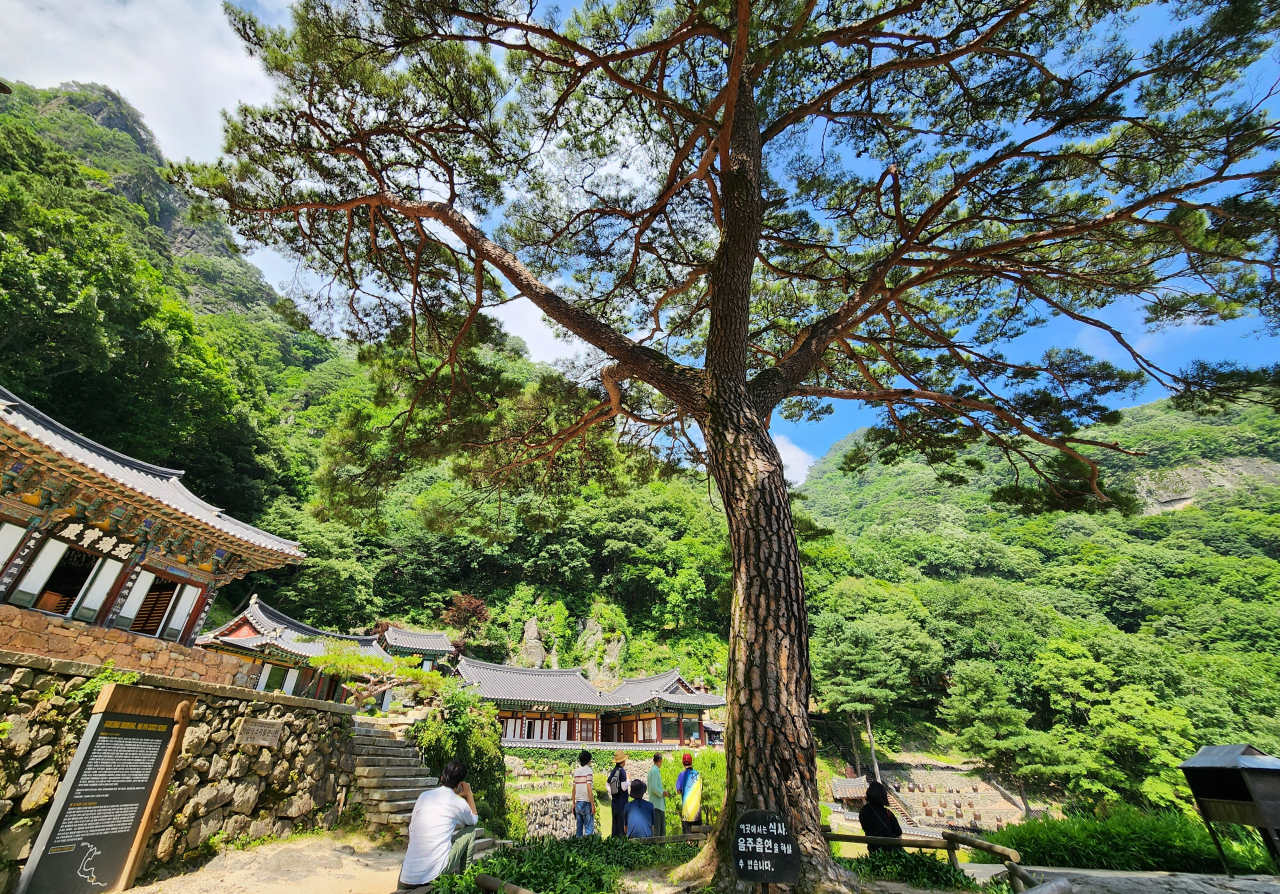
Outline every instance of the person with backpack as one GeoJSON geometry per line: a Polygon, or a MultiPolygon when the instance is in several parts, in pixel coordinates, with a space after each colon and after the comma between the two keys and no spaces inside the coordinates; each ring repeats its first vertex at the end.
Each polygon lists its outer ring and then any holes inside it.
{"type": "Polygon", "coordinates": [[[691,827],[702,824],[701,800],[702,794],[702,782],[699,772],[693,768],[693,756],[686,752],[681,760],[685,769],[677,777],[676,791],[681,797],[682,834],[691,834],[691,827]]]}
{"type": "Polygon", "coordinates": [[[590,767],[591,753],[584,749],[579,754],[579,766],[572,771],[571,782],[574,800],[574,811],[576,819],[576,837],[590,836],[594,834],[595,809],[594,798],[594,776],[590,767]]]}
{"type": "Polygon", "coordinates": [[[612,821],[611,826],[611,836],[616,837],[625,837],[625,827],[624,816],[628,800],[628,780],[626,772],[626,752],[619,750],[614,753],[614,766],[610,771],[606,779],[607,787],[611,800],[612,821]]]}

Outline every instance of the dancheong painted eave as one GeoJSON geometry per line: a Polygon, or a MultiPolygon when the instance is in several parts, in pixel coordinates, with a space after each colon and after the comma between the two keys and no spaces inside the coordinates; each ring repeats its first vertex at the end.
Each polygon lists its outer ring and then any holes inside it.
{"type": "MultiPolygon", "coordinates": [[[[298,543],[277,536],[240,521],[204,501],[180,484],[183,472],[140,461],[99,444],[60,423],[6,390],[0,387],[0,440],[8,453],[20,455],[22,462],[44,467],[50,472],[96,490],[111,492],[143,513],[186,526],[206,529],[211,539],[226,541],[245,557],[246,570],[259,570],[301,561],[305,556],[298,543]]],[[[1,472],[20,471],[11,460],[1,472]]]]}

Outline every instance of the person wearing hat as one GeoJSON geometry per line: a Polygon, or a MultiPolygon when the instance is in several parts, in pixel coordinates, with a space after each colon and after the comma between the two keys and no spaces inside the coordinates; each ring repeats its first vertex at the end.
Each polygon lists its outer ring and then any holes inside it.
{"type": "Polygon", "coordinates": [[[617,750],[614,755],[614,766],[606,777],[607,787],[611,800],[611,810],[612,814],[611,833],[612,837],[625,837],[625,812],[628,801],[628,780],[625,767],[626,755],[625,751],[617,750]]]}
{"type": "Polygon", "coordinates": [[[682,834],[690,834],[692,826],[702,824],[701,800],[702,786],[700,775],[693,767],[693,756],[686,751],[682,759],[684,769],[677,778],[676,791],[681,797],[682,834]]]}

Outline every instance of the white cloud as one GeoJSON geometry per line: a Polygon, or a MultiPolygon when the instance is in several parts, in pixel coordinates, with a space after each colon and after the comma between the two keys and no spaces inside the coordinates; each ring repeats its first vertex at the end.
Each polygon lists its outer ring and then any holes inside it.
{"type": "Polygon", "coordinates": [[[773,439],[780,453],[783,462],[787,480],[795,485],[802,484],[806,478],[809,467],[816,461],[815,457],[801,448],[785,435],[775,432],[773,439]]]}
{"type": "Polygon", "coordinates": [[[586,344],[576,338],[567,342],[556,337],[552,329],[544,320],[541,312],[529,299],[521,297],[499,307],[488,309],[488,313],[502,321],[507,332],[523,339],[528,346],[531,360],[549,363],[559,359],[572,357],[586,349],[586,344]]]}
{"type": "MultiPolygon", "coordinates": [[[[67,81],[98,82],[118,91],[143,114],[167,158],[213,160],[221,149],[221,110],[243,103],[262,104],[272,96],[272,86],[256,61],[250,59],[226,20],[220,3],[209,0],[0,0],[0,76],[47,89],[67,81]]],[[[279,17],[280,0],[248,4],[269,20],[279,17]]]]}

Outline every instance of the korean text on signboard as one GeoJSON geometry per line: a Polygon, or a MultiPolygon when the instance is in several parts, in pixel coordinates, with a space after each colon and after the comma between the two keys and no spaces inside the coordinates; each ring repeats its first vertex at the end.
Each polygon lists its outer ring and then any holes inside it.
{"type": "Polygon", "coordinates": [[[787,822],[777,813],[753,809],[740,815],[736,824],[732,841],[732,858],[737,878],[742,881],[767,884],[794,884],[799,880],[800,860],[799,848],[787,822]]]}

